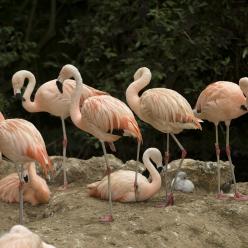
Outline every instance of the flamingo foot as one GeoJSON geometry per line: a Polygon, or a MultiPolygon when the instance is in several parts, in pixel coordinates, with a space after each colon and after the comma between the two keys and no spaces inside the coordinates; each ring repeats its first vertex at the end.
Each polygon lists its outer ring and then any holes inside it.
{"type": "Polygon", "coordinates": [[[167,197],[166,206],[173,206],[174,204],[174,196],[172,192],[170,192],[167,197]]]}
{"type": "Polygon", "coordinates": [[[248,195],[244,195],[238,192],[236,192],[233,198],[234,200],[241,201],[248,201],[248,195]]]}
{"type": "Polygon", "coordinates": [[[175,205],[174,204],[174,196],[172,192],[170,193],[169,193],[165,202],[162,202],[154,206],[157,208],[161,208],[171,206],[175,205]]]}
{"type": "Polygon", "coordinates": [[[113,218],[112,214],[109,214],[105,215],[99,218],[100,222],[104,223],[108,223],[113,222],[114,219],[113,218]]]}
{"type": "Polygon", "coordinates": [[[216,199],[221,200],[227,200],[232,198],[234,196],[226,195],[228,194],[223,194],[223,192],[221,192],[216,195],[216,199]]]}
{"type": "Polygon", "coordinates": [[[66,191],[68,188],[68,184],[66,181],[63,186],[61,186],[56,190],[59,191],[66,191]]]}

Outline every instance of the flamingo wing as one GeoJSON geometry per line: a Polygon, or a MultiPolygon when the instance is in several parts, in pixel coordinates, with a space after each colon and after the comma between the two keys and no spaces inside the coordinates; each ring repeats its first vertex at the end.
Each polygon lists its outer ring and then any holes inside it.
{"type": "Polygon", "coordinates": [[[0,199],[5,202],[10,203],[19,202],[19,191],[20,181],[18,176],[17,173],[13,173],[9,175],[0,180],[0,199]]]}
{"type": "Polygon", "coordinates": [[[115,98],[108,95],[102,95],[100,96],[95,96],[87,98],[84,103],[81,110],[82,115],[87,119],[90,131],[94,136],[103,141],[112,142],[116,140],[121,137],[112,134],[113,130],[116,129],[123,130],[125,135],[130,135],[137,138],[141,142],[142,138],[140,130],[132,112],[123,102],[115,98]]]}
{"type": "Polygon", "coordinates": [[[0,151],[7,157],[14,162],[26,162],[35,160],[38,161],[46,173],[52,169],[51,161],[48,156],[43,138],[39,132],[32,123],[22,119],[7,119],[7,120],[0,122],[0,151]]]}
{"type": "Polygon", "coordinates": [[[194,129],[201,128],[199,119],[195,117],[191,108],[191,107],[185,98],[175,91],[169,89],[161,88],[154,88],[146,91],[142,94],[140,103],[141,105],[141,110],[142,118],[146,122],[150,123],[154,127],[163,132],[173,132],[175,133],[181,131],[181,129],[186,128],[194,129]]]}

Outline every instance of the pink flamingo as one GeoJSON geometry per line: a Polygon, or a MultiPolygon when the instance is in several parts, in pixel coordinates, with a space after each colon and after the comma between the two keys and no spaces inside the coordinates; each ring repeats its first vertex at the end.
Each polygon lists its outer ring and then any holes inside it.
{"type": "Polygon", "coordinates": [[[56,248],[52,245],[47,244],[44,242],[42,242],[41,238],[36,234],[32,232],[27,228],[21,225],[16,225],[11,228],[9,232],[4,235],[0,238],[0,247],[3,248],[52,248],[56,248]]]}
{"type": "MultiPolygon", "coordinates": [[[[26,182],[23,182],[23,198],[24,202],[29,202],[34,206],[40,204],[48,203],[50,198],[51,193],[49,189],[45,180],[39,176],[36,172],[35,164],[33,161],[28,163],[23,166],[28,168],[23,172],[23,180],[26,182]]],[[[0,180],[0,198],[2,201],[10,203],[19,202],[19,190],[20,182],[18,173],[13,173],[0,180]]]]}
{"type": "MultiPolygon", "coordinates": [[[[58,86],[59,82],[63,83],[65,79],[74,77],[76,83],[76,87],[72,96],[70,115],[73,122],[78,128],[91,134],[100,140],[105,158],[108,178],[109,214],[99,219],[104,222],[109,222],[113,221],[112,210],[112,206],[110,174],[111,173],[106,154],[106,150],[104,142],[109,142],[111,143],[118,140],[120,136],[112,134],[113,129],[123,130],[125,135],[136,137],[138,142],[137,155],[137,161],[139,156],[139,150],[142,137],[137,123],[132,112],[125,103],[109,95],[104,95],[88,97],[88,89],[84,85],[80,74],[76,67],[72,65],[65,65],[60,71],[58,79],[58,86]],[[79,104],[81,93],[84,99],[81,109],[79,104]]],[[[135,179],[134,187],[136,188],[137,182],[135,179]]]]}
{"type": "Polygon", "coordinates": [[[19,174],[20,184],[19,190],[20,198],[20,223],[23,223],[23,180],[22,182],[23,174],[23,164],[29,162],[35,161],[39,162],[46,175],[49,170],[52,170],[52,165],[47,153],[44,141],[40,133],[33,124],[25,120],[21,119],[7,119],[0,122],[0,150],[3,154],[5,156],[12,161],[17,164],[21,164],[21,169],[19,174]]]}
{"type": "Polygon", "coordinates": [[[230,149],[229,138],[229,129],[231,120],[247,113],[247,98],[245,98],[244,93],[247,97],[248,91],[248,80],[244,78],[240,80],[240,86],[234,83],[226,81],[219,81],[211,84],[206,87],[200,94],[197,101],[195,108],[195,115],[200,118],[207,120],[215,124],[215,128],[216,140],[215,144],[215,148],[217,160],[218,167],[217,171],[218,185],[218,189],[217,198],[222,199],[226,198],[223,194],[220,189],[220,151],[218,137],[218,125],[221,121],[225,122],[226,128],[226,153],[229,161],[231,172],[232,177],[234,184],[234,190],[235,192],[234,199],[241,200],[248,200],[248,197],[240,194],[237,189],[236,181],[232,162],[230,149]]]}
{"type": "MultiPolygon", "coordinates": [[[[143,175],[139,174],[137,183],[138,187],[138,194],[137,201],[143,201],[148,199],[155,195],[159,191],[161,187],[161,179],[160,175],[156,169],[153,165],[150,160],[154,161],[158,167],[162,165],[162,156],[159,150],[155,148],[149,148],[144,152],[143,157],[143,163],[150,173],[152,181],[151,182],[143,175]]],[[[112,183],[111,188],[112,200],[122,202],[132,202],[136,201],[135,192],[133,185],[133,179],[135,176],[135,172],[128,170],[119,170],[112,173],[110,177],[112,183]]],[[[86,186],[89,190],[89,195],[95,197],[102,199],[108,199],[108,179],[109,178],[105,177],[101,180],[86,186]]]]}
{"type": "MultiPolygon", "coordinates": [[[[186,155],[186,151],[174,134],[178,134],[184,129],[201,129],[200,120],[194,116],[193,112],[190,105],[185,98],[175,91],[170,89],[162,88],[155,88],[147,90],[139,97],[139,92],[150,83],[151,77],[151,73],[149,69],[145,67],[142,67],[137,70],[134,75],[134,81],[129,86],[126,91],[126,99],[128,104],[140,119],[154,127],[156,129],[164,133],[167,133],[167,150],[165,156],[165,167],[167,167],[169,156],[169,136],[170,134],[182,152],[180,161],[177,171],[180,168],[186,155]]],[[[167,198],[167,190],[166,193],[166,205],[172,205],[174,201],[173,194],[173,189],[174,185],[173,183],[170,193],[167,198]]],[[[159,206],[165,206],[163,204],[159,206]]]]}
{"type": "MultiPolygon", "coordinates": [[[[65,118],[69,117],[70,111],[71,95],[75,88],[75,81],[69,79],[64,82],[63,89],[63,94],[60,93],[58,89],[56,84],[56,80],[52,80],[45,83],[40,86],[36,92],[33,102],[30,98],[36,84],[36,80],[33,74],[30,71],[22,70],[15,73],[12,78],[12,84],[15,95],[21,97],[21,89],[23,88],[25,79],[28,78],[28,84],[22,98],[22,104],[25,109],[29,112],[47,112],[55,116],[60,117],[62,122],[63,138],[63,164],[64,182],[63,189],[67,188],[68,184],[65,165],[67,142],[67,138],[65,124],[65,118]]],[[[84,86],[87,87],[89,96],[107,94],[107,93],[100,91],[88,86],[84,86]]]]}

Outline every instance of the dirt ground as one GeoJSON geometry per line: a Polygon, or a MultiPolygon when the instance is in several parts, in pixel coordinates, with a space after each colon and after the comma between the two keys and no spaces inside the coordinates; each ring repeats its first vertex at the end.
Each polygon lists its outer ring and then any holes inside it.
{"type": "MultiPolygon", "coordinates": [[[[90,182],[84,179],[80,179],[69,184],[68,190],[64,191],[58,191],[57,185],[50,185],[52,196],[49,204],[41,205],[34,207],[26,203],[24,207],[25,217],[25,225],[33,231],[41,236],[44,241],[54,245],[58,248],[80,248],[111,247],[140,248],[161,247],[174,248],[189,247],[244,248],[248,248],[248,203],[231,200],[220,201],[216,199],[214,194],[204,192],[200,190],[196,189],[194,193],[187,194],[180,192],[175,192],[175,205],[165,208],[157,208],[154,206],[164,198],[164,188],[162,187],[160,191],[156,196],[145,202],[133,203],[113,203],[114,222],[107,224],[100,223],[98,218],[107,213],[108,209],[107,201],[98,200],[87,195],[86,184],[90,182]]],[[[13,225],[18,224],[18,204],[7,204],[0,201],[0,234],[9,230],[13,225]]],[[[238,183],[241,192],[248,194],[248,183],[238,183]]]]}

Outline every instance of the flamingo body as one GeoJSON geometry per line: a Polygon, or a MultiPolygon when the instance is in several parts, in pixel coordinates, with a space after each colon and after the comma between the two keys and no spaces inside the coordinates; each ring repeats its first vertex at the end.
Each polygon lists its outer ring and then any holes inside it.
{"type": "Polygon", "coordinates": [[[12,161],[16,163],[24,163],[34,161],[38,161],[46,173],[52,168],[50,160],[47,153],[44,141],[40,133],[32,123],[22,119],[8,119],[0,121],[0,151],[8,158],[12,161]]]}
{"type": "Polygon", "coordinates": [[[241,106],[246,104],[246,99],[242,91],[238,85],[234,83],[226,81],[218,81],[207,86],[201,93],[198,98],[196,105],[197,116],[202,119],[205,119],[209,121],[214,123],[218,123],[221,121],[229,121],[242,115],[246,113],[243,109],[242,111],[241,106]]]}
{"type": "MultiPolygon", "coordinates": [[[[143,157],[143,161],[145,166],[151,174],[152,180],[151,182],[144,176],[139,173],[137,181],[138,189],[138,196],[136,200],[135,194],[135,190],[133,184],[135,175],[135,171],[125,170],[121,170],[111,173],[111,192],[113,201],[126,202],[143,201],[148,199],[154,195],[160,190],[161,184],[161,178],[159,174],[155,168],[151,163],[149,159],[151,158],[157,165],[162,165],[162,156],[159,150],[155,148],[150,148],[145,151],[143,157]]],[[[89,190],[89,195],[95,197],[102,199],[108,199],[108,179],[106,176],[101,180],[86,186],[89,190]]]]}
{"type": "MultiPolygon", "coordinates": [[[[25,178],[27,178],[23,184],[23,196],[24,202],[29,202],[34,206],[38,204],[48,203],[49,201],[51,192],[50,191],[45,180],[38,175],[37,175],[34,162],[29,163],[27,168],[24,172],[25,178]]],[[[17,173],[13,173],[0,180],[0,198],[2,201],[10,203],[19,202],[19,193],[20,181],[19,177],[17,173]]]]}
{"type": "Polygon", "coordinates": [[[140,118],[147,123],[148,123],[158,130],[165,133],[178,133],[185,129],[197,129],[201,128],[199,120],[194,117],[191,107],[185,98],[177,92],[173,90],[164,88],[154,88],[148,90],[144,92],[140,98],[140,118]]]}
{"type": "Polygon", "coordinates": [[[40,237],[36,234],[32,232],[27,228],[21,225],[16,225],[11,228],[11,230],[0,238],[0,247],[3,248],[56,248],[52,245],[46,244],[46,243],[42,241],[40,237]]]}

